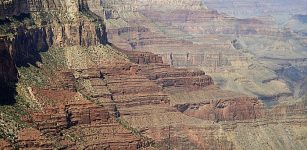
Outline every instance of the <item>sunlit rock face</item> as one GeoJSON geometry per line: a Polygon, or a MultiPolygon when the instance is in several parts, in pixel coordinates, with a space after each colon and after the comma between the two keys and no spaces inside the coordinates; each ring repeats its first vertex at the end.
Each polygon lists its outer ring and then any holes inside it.
{"type": "Polygon", "coordinates": [[[90,11],[86,0],[79,1],[77,0],[29,0],[25,1],[3,0],[0,3],[0,73],[0,99],[1,113],[6,113],[5,108],[10,107],[17,112],[22,111],[22,107],[14,107],[25,101],[28,105],[37,104],[36,110],[25,109],[27,115],[15,117],[5,121],[1,116],[0,122],[13,122],[0,127],[1,136],[0,149],[15,149],[17,148],[26,149],[127,149],[131,150],[138,149],[142,145],[139,138],[135,136],[128,130],[121,126],[109,112],[103,106],[99,106],[89,100],[84,98],[76,89],[76,80],[73,73],[64,66],[52,68],[44,68],[49,64],[55,65],[57,61],[65,62],[64,55],[65,48],[73,46],[85,49],[90,46],[104,45],[107,43],[104,23],[102,22],[103,18],[97,17],[94,13],[90,11]],[[29,76],[33,79],[38,77],[41,85],[45,86],[45,88],[33,84],[33,80],[26,83],[19,80],[30,74],[32,67],[36,69],[35,73],[29,76]],[[70,129],[74,130],[72,134],[82,136],[83,142],[77,142],[71,139],[67,139],[63,135],[68,133],[70,129]],[[41,79],[47,77],[58,78],[43,85],[41,79]],[[53,55],[58,48],[62,56],[56,55],[46,58],[41,53],[53,55]],[[17,99],[15,96],[21,97],[30,94],[27,100],[21,98],[17,99]],[[21,126],[28,123],[30,125],[15,129],[13,125],[21,126]],[[80,135],[80,131],[89,134],[87,135],[80,135]],[[41,77],[39,72],[46,69],[41,77]],[[56,74],[51,75],[45,72],[51,72],[56,74]],[[52,89],[49,84],[54,84],[52,89]],[[18,92],[18,88],[23,90],[18,92]],[[10,137],[6,135],[10,132],[10,137]],[[25,72],[20,71],[24,68],[25,72]],[[19,119],[18,123],[14,122],[19,119]]]}
{"type": "MultiPolygon", "coordinates": [[[[230,2],[203,1],[202,9],[192,9],[176,7],[168,8],[164,6],[158,7],[162,3],[157,4],[153,4],[148,1],[138,1],[130,5],[129,1],[124,1],[118,2],[115,1],[101,4],[106,10],[106,21],[109,41],[126,50],[140,50],[152,52],[160,54],[165,62],[177,67],[195,67],[203,69],[207,72],[211,73],[217,84],[229,90],[240,91],[250,95],[257,96],[267,100],[276,97],[287,97],[292,95],[294,90],[286,81],[278,80],[278,76],[275,71],[284,66],[276,64],[271,58],[285,59],[282,64],[286,63],[288,59],[299,61],[307,55],[305,50],[306,46],[306,39],[304,35],[305,27],[303,23],[298,23],[303,17],[294,17],[290,20],[282,19],[284,25],[280,25],[280,16],[285,14],[296,4],[292,4],[288,7],[277,11],[284,3],[290,4],[290,2],[280,2],[274,1],[253,3],[248,1],[244,2],[240,1],[232,3],[238,5],[238,10],[246,8],[254,17],[239,17],[224,13],[212,7],[206,7],[216,5],[224,9],[228,8],[223,5],[230,6],[230,2]],[[261,8],[259,11],[276,15],[262,15],[255,12],[257,7],[261,8]],[[133,6],[143,6],[147,4],[153,7],[146,8],[133,6]],[[254,76],[254,72],[259,72],[260,76],[254,76]],[[273,63],[261,63],[261,61],[269,61],[273,63]],[[281,88],[271,88],[277,86],[281,88]]],[[[305,3],[297,2],[302,5],[298,8],[304,7],[305,3]]],[[[246,14],[244,11],[238,14],[246,14]]]]}
{"type": "MultiPolygon", "coordinates": [[[[288,66],[294,63],[299,66],[305,63],[305,58],[296,58],[300,53],[283,37],[293,36],[292,32],[278,28],[270,17],[247,19],[239,19],[223,15],[216,11],[207,9],[200,1],[173,0],[169,1],[147,0],[133,1],[67,0],[30,0],[26,2],[27,10],[22,12],[23,3],[18,4],[12,0],[6,1],[9,7],[0,6],[8,11],[1,21],[0,54],[0,81],[15,83],[20,80],[18,96],[26,97],[26,112],[17,123],[14,115],[3,121],[2,114],[7,112],[1,109],[0,130],[9,133],[14,129],[15,140],[8,142],[7,137],[0,137],[0,149],[11,149],[12,145],[20,148],[41,149],[125,149],[129,150],[144,149],[261,149],[269,147],[273,149],[305,149],[307,144],[306,109],[306,101],[286,101],[269,109],[257,96],[270,102],[283,96],[291,95],[290,88],[282,81],[288,79],[298,82],[304,78],[299,69],[292,68],[282,69],[279,64],[288,66]],[[11,122],[16,122],[16,129],[11,126],[11,122]],[[218,85],[231,91],[221,90],[218,85]],[[279,74],[275,73],[272,68],[277,69],[279,74]],[[28,126],[20,126],[24,121],[28,126]],[[272,59],[270,54],[277,54],[272,59]],[[213,75],[214,81],[208,73],[213,75]],[[108,40],[105,25],[107,26],[108,40]]],[[[7,92],[0,87],[1,96],[7,92]]],[[[16,110],[19,111],[20,98],[16,110]]],[[[298,95],[305,92],[301,90],[298,95]]]]}
{"type": "Polygon", "coordinates": [[[92,45],[105,44],[107,43],[107,39],[103,17],[99,18],[89,10],[90,6],[94,6],[100,1],[92,1],[80,0],[82,1],[74,0],[63,1],[61,0],[23,0],[19,1],[13,0],[0,0],[0,24],[1,28],[0,33],[0,40],[1,60],[1,82],[14,82],[18,79],[16,67],[35,65],[37,61],[41,61],[40,52],[46,52],[49,48],[54,46],[65,47],[74,45],[78,45],[87,47],[92,45]],[[90,13],[85,17],[83,13],[90,13]]]}
{"type": "MultiPolygon", "coordinates": [[[[8,1],[4,0],[0,2],[0,24],[1,28],[0,35],[0,40],[1,58],[1,68],[0,72],[1,76],[1,91],[8,91],[0,95],[14,95],[15,84],[18,80],[18,75],[16,67],[27,67],[30,65],[36,65],[36,62],[42,61],[39,52],[46,52],[50,47],[55,46],[63,47],[75,45],[88,46],[92,45],[105,44],[107,36],[106,38],[105,28],[102,24],[102,21],[94,23],[88,18],[81,16],[81,11],[89,11],[86,1],[80,1],[72,0],[68,1],[50,0],[42,0],[36,1],[30,0],[20,1],[10,0],[8,1]]],[[[8,99],[14,103],[14,96],[2,99],[8,99]]]]}

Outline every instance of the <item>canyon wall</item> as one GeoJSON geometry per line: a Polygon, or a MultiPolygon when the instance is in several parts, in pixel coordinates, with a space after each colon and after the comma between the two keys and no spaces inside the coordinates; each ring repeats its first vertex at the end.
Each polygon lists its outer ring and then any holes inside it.
{"type": "MultiPolygon", "coordinates": [[[[16,132],[0,138],[0,149],[16,147],[35,149],[39,148],[54,149],[173,149],[264,149],[268,147],[275,149],[303,149],[307,146],[306,129],[306,102],[302,101],[292,104],[285,103],[271,108],[266,107],[259,99],[242,94],[222,90],[216,86],[211,76],[198,68],[175,68],[171,66],[188,67],[202,65],[212,67],[228,66],[237,63],[249,69],[256,67],[245,62],[250,61],[240,51],[239,45],[244,46],[244,42],[231,40],[228,38],[212,35],[207,38],[204,36],[182,39],[178,36],[188,31],[194,34],[199,34],[199,28],[192,28],[194,22],[200,26],[213,20],[220,23],[232,24],[237,19],[224,17],[214,11],[208,11],[199,0],[191,1],[178,0],[166,1],[156,0],[134,1],[98,1],[94,0],[42,1],[28,1],[29,15],[14,16],[20,12],[11,13],[1,26],[0,51],[5,57],[0,61],[0,79],[15,84],[19,73],[18,96],[25,97],[25,103],[20,97],[17,102],[17,111],[25,111],[18,122],[16,132]],[[171,15],[161,15],[163,11],[172,9],[171,15]],[[162,7],[162,11],[147,11],[143,9],[155,9],[162,7]],[[137,50],[143,49],[148,52],[130,51],[121,48],[137,50]],[[106,30],[108,31],[112,44],[107,41],[106,30]],[[105,29],[104,17],[106,15],[106,25],[110,25],[109,29],[105,29]],[[202,38],[209,43],[197,44],[202,38]],[[161,52],[163,57],[148,51],[161,52]],[[212,49],[205,52],[201,50],[206,47],[212,49]],[[168,29],[165,24],[175,26],[168,29]],[[136,13],[130,10],[136,10],[142,10],[136,13]],[[121,11],[127,12],[125,17],[121,11]],[[153,22],[161,24],[157,27],[153,22]],[[176,36],[171,34],[175,30],[176,36]],[[225,50],[220,52],[215,49],[225,50]],[[170,17],[173,22],[169,22],[170,17]]],[[[240,20],[247,26],[245,30],[237,31],[225,25],[225,27],[205,30],[206,34],[213,32],[218,33],[232,34],[237,32],[244,35],[263,34],[279,34],[274,31],[266,33],[266,29],[261,29],[267,24],[254,19],[240,20]]],[[[5,123],[4,130],[1,123],[0,132],[10,132],[9,123],[5,123]]],[[[250,83],[245,77],[234,80],[250,83]]],[[[277,78],[264,73],[272,80],[262,79],[268,82],[277,78]]],[[[12,116],[7,122],[15,122],[16,117],[12,116]]],[[[2,114],[8,111],[0,109],[2,114]]],[[[229,74],[222,70],[222,74],[229,74]]]]}
{"type": "Polygon", "coordinates": [[[14,103],[14,97],[16,94],[15,89],[15,85],[14,85],[18,80],[18,75],[16,67],[12,57],[12,54],[7,50],[8,48],[5,42],[5,39],[0,38],[0,52],[1,56],[0,63],[1,68],[0,71],[0,91],[1,89],[0,96],[2,100],[1,99],[1,104],[9,104],[14,103]]]}
{"type": "MultiPolygon", "coordinates": [[[[236,18],[222,13],[215,10],[206,8],[206,0],[202,5],[203,9],[193,9],[176,7],[175,5],[160,6],[149,1],[136,2],[131,5],[130,1],[106,1],[101,5],[105,8],[108,37],[110,42],[123,49],[130,50],[153,52],[162,56],[164,62],[176,67],[189,67],[202,69],[211,75],[217,84],[228,90],[240,92],[263,99],[269,105],[273,103],[273,97],[280,95],[278,99],[285,97],[293,97],[299,98],[302,96],[294,96],[297,90],[285,80],[277,80],[278,74],[275,72],[286,63],[285,61],[281,64],[268,59],[264,61],[260,58],[269,56],[280,59],[300,59],[306,56],[304,41],[305,37],[289,28],[282,27],[277,22],[276,18],[269,16],[262,16],[250,18],[236,18]],[[148,5],[156,5],[151,7],[145,7],[148,5]],[[277,84],[279,88],[274,88],[277,84]],[[255,73],[260,75],[255,76],[255,73]]],[[[241,2],[249,7],[255,3],[249,2],[241,2]]],[[[259,2],[262,7],[267,2],[259,2]]],[[[213,3],[222,7],[225,4],[213,3]]],[[[191,5],[196,3],[185,2],[191,5]]],[[[304,62],[301,66],[307,66],[304,62]]],[[[237,1],[239,6],[241,1],[237,1]]]]}
{"type": "MultiPolygon", "coordinates": [[[[103,5],[106,15],[106,21],[109,41],[122,49],[133,51],[142,51],[153,52],[162,56],[164,62],[176,67],[201,68],[213,76],[216,84],[221,85],[232,91],[243,92],[254,97],[217,90],[190,88],[183,90],[177,90],[188,86],[179,81],[178,84],[173,84],[172,80],[177,80],[173,73],[163,70],[164,65],[151,65],[140,68],[139,75],[144,75],[163,84],[164,90],[170,97],[170,104],[173,108],[157,107],[153,108],[144,102],[134,108],[130,105],[120,108],[121,115],[136,128],[143,129],[146,135],[153,138],[166,149],[169,144],[180,149],[195,147],[202,149],[262,149],[268,147],[272,147],[276,149],[288,149],[275,141],[282,141],[294,149],[303,149],[306,140],[292,140],[295,144],[283,139],[291,136],[300,139],[301,135],[296,133],[306,128],[299,125],[304,124],[306,117],[306,107],[297,107],[290,104],[278,105],[278,101],[271,102],[281,95],[291,95],[291,91],[284,81],[279,80],[274,67],[264,65],[266,62],[258,63],[257,56],[270,55],[281,58],[306,56],[294,47],[301,47],[285,40],[289,37],[296,37],[291,31],[279,28],[274,19],[270,17],[262,17],[246,19],[239,19],[225,15],[213,10],[203,9],[182,9],[174,7],[161,9],[156,6],[146,7],[150,2],[138,2],[130,5],[129,1],[114,2],[103,5]],[[273,110],[266,107],[271,103],[277,105],[273,110]],[[283,131],[284,127],[295,134],[289,135],[283,131]],[[265,99],[268,95],[269,100],[260,102],[256,97],[265,99]],[[270,140],[264,142],[259,139],[266,139],[269,136],[270,140]],[[253,138],[260,138],[253,144],[253,138]],[[186,115],[178,114],[178,111],[186,115]],[[290,51],[292,56],[287,55],[290,51]],[[276,128],[275,124],[281,125],[276,128]],[[250,135],[249,131],[255,133],[250,135]],[[292,127],[287,128],[288,124],[292,127]],[[198,126],[195,124],[203,124],[198,126]]],[[[126,78],[123,80],[132,80],[127,87],[131,87],[133,83],[141,79],[126,78]]],[[[134,62],[145,62],[137,58],[133,58],[134,62]]],[[[125,96],[119,96],[114,99],[123,100],[125,96]]],[[[128,90],[127,99],[132,99],[128,90]]],[[[117,79],[115,83],[122,82],[117,79]]]]}
{"type": "Polygon", "coordinates": [[[1,0],[0,3],[0,19],[4,19],[5,17],[16,16],[17,16],[23,13],[27,13],[29,12],[29,8],[27,4],[27,0],[20,0],[22,1],[14,0],[1,0]]]}
{"type": "MultiPolygon", "coordinates": [[[[102,44],[106,44],[107,39],[105,27],[101,18],[97,20],[97,16],[93,15],[88,8],[86,1],[49,1],[45,0],[39,1],[18,1],[20,2],[14,1],[1,1],[1,24],[1,53],[3,57],[1,64],[1,82],[3,82],[1,89],[7,88],[7,85],[14,85],[18,78],[16,70],[16,66],[23,66],[36,65],[36,62],[41,61],[40,52],[44,52],[48,51],[49,47],[56,46],[62,47],[76,45],[86,46],[102,44]],[[82,16],[81,13],[88,13],[88,16],[82,16]],[[4,17],[14,17],[10,19],[4,17]]],[[[10,90],[14,91],[14,87],[10,90]]]]}
{"type": "MultiPolygon", "coordinates": [[[[48,59],[44,58],[41,53],[56,53],[56,49],[61,49],[77,45],[85,48],[90,46],[105,45],[107,42],[107,38],[103,18],[97,16],[89,10],[90,5],[84,0],[80,1],[74,0],[65,1],[55,0],[44,0],[34,1],[33,0],[16,2],[17,1],[1,1],[1,12],[7,12],[1,15],[1,35],[0,44],[1,60],[0,64],[1,94],[1,105],[5,105],[17,103],[21,103],[21,99],[15,100],[16,96],[25,96],[25,93],[16,93],[16,82],[22,82],[25,86],[17,85],[21,90],[25,88],[31,99],[30,103],[35,103],[39,105],[36,109],[26,110],[27,115],[22,116],[21,120],[28,123],[30,127],[21,127],[9,136],[5,136],[11,127],[9,126],[1,127],[1,137],[6,139],[1,141],[0,149],[6,148],[39,149],[43,148],[50,149],[135,149],[142,147],[141,139],[119,124],[116,120],[103,106],[99,106],[83,98],[76,90],[74,75],[70,72],[66,72],[60,73],[62,68],[48,69],[44,71],[44,75],[53,78],[50,72],[59,73],[58,79],[54,80],[46,85],[45,89],[38,88],[30,83],[24,83],[24,77],[28,75],[32,67],[40,70],[46,67],[45,64],[52,60],[59,61],[59,56],[53,56],[48,59]],[[7,140],[11,140],[9,144],[7,146],[7,140]],[[26,72],[19,71],[25,68],[26,72]]],[[[40,75],[38,70],[31,78],[40,75]]],[[[42,86],[42,80],[38,81],[42,86]]],[[[64,53],[64,51],[58,53],[64,53]]]]}

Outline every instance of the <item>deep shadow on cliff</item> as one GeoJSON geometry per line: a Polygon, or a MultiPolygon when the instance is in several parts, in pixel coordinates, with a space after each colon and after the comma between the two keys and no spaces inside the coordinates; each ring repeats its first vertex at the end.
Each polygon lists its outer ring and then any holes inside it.
{"type": "Polygon", "coordinates": [[[0,103],[1,107],[3,105],[11,105],[16,103],[16,101],[15,97],[17,94],[16,90],[16,86],[15,83],[7,84],[9,83],[2,83],[1,81],[0,90],[0,99],[1,99],[0,103]]]}
{"type": "Polygon", "coordinates": [[[18,82],[18,74],[17,67],[30,67],[30,65],[37,67],[36,63],[42,61],[41,57],[40,52],[48,51],[49,47],[46,40],[46,32],[42,29],[27,29],[22,25],[13,30],[9,28],[13,25],[19,25],[26,21],[31,20],[31,15],[22,13],[18,16],[13,16],[2,19],[0,19],[1,34],[4,34],[0,38],[0,74],[0,105],[13,105],[16,101],[15,97],[17,94],[16,89],[16,85],[18,82]]]}
{"type": "Polygon", "coordinates": [[[0,39],[0,67],[1,65],[0,72],[0,105],[14,104],[15,103],[15,99],[14,98],[16,94],[16,88],[15,84],[17,83],[17,70],[15,66],[11,56],[9,53],[9,52],[6,47],[5,41],[2,39],[0,39]]]}
{"type": "Polygon", "coordinates": [[[0,84],[0,105],[8,105],[13,104],[17,101],[15,100],[16,92],[16,84],[18,80],[17,77],[17,70],[12,59],[11,54],[10,56],[8,49],[7,51],[5,41],[2,39],[0,39],[0,84]]]}
{"type": "Polygon", "coordinates": [[[25,32],[25,27],[19,26],[21,24],[25,21],[31,21],[31,15],[29,12],[29,6],[28,2],[20,2],[12,1],[11,3],[7,3],[7,5],[1,5],[0,8],[0,44],[0,105],[11,105],[16,103],[15,97],[17,94],[16,89],[16,85],[18,82],[18,74],[17,67],[29,67],[29,63],[35,65],[37,61],[42,60],[38,52],[34,50],[34,44],[38,44],[37,41],[26,39],[30,36],[25,32]],[[11,29],[12,25],[18,28],[16,30],[12,28],[11,29]],[[33,49],[27,49],[31,47],[33,49]]]}
{"type": "MultiPolygon", "coordinates": [[[[42,59],[41,52],[45,52],[49,51],[49,48],[53,46],[65,47],[66,46],[79,45],[87,47],[93,45],[101,44],[105,45],[108,43],[106,29],[101,18],[90,11],[87,5],[79,2],[79,15],[83,17],[81,21],[74,21],[67,24],[67,20],[62,20],[50,14],[46,13],[49,8],[43,11],[39,14],[32,14],[27,2],[26,5],[29,10],[19,13],[10,15],[0,14],[0,51],[1,55],[0,66],[0,76],[1,92],[0,105],[9,104],[13,104],[17,101],[13,98],[16,96],[16,85],[18,82],[18,73],[17,68],[27,68],[31,66],[40,67],[38,64],[43,64],[42,59]],[[41,21],[41,24],[37,23],[37,21],[41,21]],[[90,35],[86,32],[92,33],[90,35]],[[98,22],[100,23],[93,23],[98,22]],[[71,36],[76,35],[78,36],[71,36]]],[[[2,9],[7,9],[6,7],[2,9]]]]}

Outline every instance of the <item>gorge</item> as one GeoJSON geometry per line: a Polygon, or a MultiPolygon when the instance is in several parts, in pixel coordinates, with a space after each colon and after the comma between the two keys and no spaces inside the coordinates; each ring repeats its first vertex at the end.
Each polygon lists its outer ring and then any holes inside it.
{"type": "Polygon", "coordinates": [[[0,0],[0,127],[0,149],[149,149],[219,149],[223,150],[238,149],[304,149],[307,145],[307,123],[306,82],[299,82],[306,80],[306,50],[306,37],[291,30],[281,29],[269,18],[237,19],[210,9],[200,0],[168,0],[123,0],[117,1],[107,0],[0,0]]]}

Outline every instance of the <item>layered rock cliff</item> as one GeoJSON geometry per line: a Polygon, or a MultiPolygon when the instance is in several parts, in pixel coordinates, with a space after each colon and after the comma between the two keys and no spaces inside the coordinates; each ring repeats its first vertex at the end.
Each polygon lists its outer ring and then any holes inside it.
{"type": "Polygon", "coordinates": [[[63,78],[51,79],[56,74],[67,67],[58,64],[63,63],[60,54],[55,49],[78,45],[82,47],[94,46],[107,43],[107,38],[103,18],[97,16],[89,10],[88,1],[53,1],[49,0],[35,1],[1,1],[1,50],[1,68],[0,72],[1,76],[1,105],[8,104],[13,106],[1,106],[1,116],[6,115],[8,117],[1,117],[1,121],[5,122],[9,121],[13,123],[1,125],[1,137],[12,144],[1,144],[1,149],[9,147],[31,149],[43,148],[52,149],[78,149],[82,147],[86,149],[98,148],[109,149],[136,149],[141,147],[140,139],[116,122],[103,107],[86,100],[76,92],[75,80],[72,74],[67,73],[59,74],[60,78],[63,74],[63,78]],[[26,115],[17,113],[13,118],[4,110],[9,108],[13,111],[23,111],[27,113],[26,115]],[[100,131],[106,136],[97,140],[97,133],[95,133],[95,129],[100,131]],[[82,137],[82,143],[79,136],[84,133],[90,134],[82,137]],[[27,103],[31,108],[24,106],[20,103],[27,103]],[[36,70],[36,73],[31,73],[32,69],[36,70]],[[21,127],[20,123],[28,125],[21,127]],[[42,53],[47,53],[43,57],[42,53]],[[85,145],[83,141],[87,141],[85,145]],[[41,89],[43,86],[45,90],[41,89]]]}
{"type": "Polygon", "coordinates": [[[1,53],[3,57],[1,64],[2,67],[1,72],[1,82],[5,82],[0,85],[12,85],[17,79],[17,75],[16,66],[28,66],[28,64],[35,65],[36,62],[41,60],[39,53],[46,51],[53,46],[58,46],[62,47],[74,45],[89,46],[91,45],[106,44],[106,36],[105,27],[101,19],[89,11],[87,3],[80,1],[81,2],[73,1],[42,1],[22,1],[18,2],[14,1],[3,1],[1,7],[1,11],[3,11],[1,19],[1,53]]]}
{"type": "MultiPolygon", "coordinates": [[[[130,150],[139,149],[264,149],[268,147],[275,149],[303,149],[307,146],[306,129],[306,103],[302,101],[292,104],[285,103],[269,109],[260,100],[245,95],[219,89],[214,83],[212,78],[204,72],[198,69],[174,68],[175,58],[183,58],[182,63],[187,65],[203,60],[188,53],[178,55],[170,54],[166,57],[172,57],[170,64],[166,64],[161,56],[149,52],[129,51],[116,47],[126,45],[138,47],[138,42],[122,40],[118,45],[108,43],[105,25],[102,17],[117,19],[116,13],[136,8],[156,8],[171,9],[178,12],[175,19],[180,23],[186,9],[196,11],[207,11],[198,0],[188,2],[183,0],[161,1],[137,1],[125,1],[134,3],[118,4],[119,10],[111,7],[104,10],[99,7],[107,1],[86,0],[78,1],[74,0],[62,1],[40,0],[42,1],[27,1],[28,12],[19,12],[20,5],[10,0],[8,4],[16,9],[1,20],[1,32],[0,45],[1,59],[0,63],[1,69],[0,76],[7,85],[13,85],[13,91],[17,91],[14,105],[0,106],[0,149],[10,149],[14,148],[29,149],[126,149],[130,150]]],[[[151,25],[147,27],[124,27],[120,29],[109,30],[111,38],[120,39],[130,31],[142,33],[149,38],[156,34],[160,39],[153,38],[143,43],[145,47],[149,44],[152,49],[161,49],[158,45],[172,43],[168,48],[201,48],[190,41],[174,39],[163,34],[152,33],[151,25]]],[[[208,61],[212,60],[212,65],[221,65],[230,63],[222,60],[223,56],[218,53],[203,57],[208,61]]],[[[145,20],[134,19],[129,18],[128,22],[140,23],[145,20]]],[[[186,19],[197,22],[199,14],[186,19]]],[[[108,24],[121,26],[121,22],[108,22],[108,24]]],[[[246,21],[251,25],[255,21],[246,21]]],[[[209,12],[213,17],[216,12],[209,12]]],[[[158,12],[151,15],[156,16],[158,12]]]]}
{"type": "MultiPolygon", "coordinates": [[[[239,19],[206,9],[182,9],[175,6],[171,8],[145,7],[150,1],[138,2],[131,5],[127,1],[115,2],[104,5],[107,15],[106,19],[109,41],[121,48],[133,51],[137,50],[157,53],[163,56],[163,61],[173,66],[184,67],[203,68],[213,76],[216,83],[229,90],[243,92],[249,95],[260,97],[268,105],[275,105],[285,97],[291,97],[291,87],[281,80],[275,72],[276,62],[259,62],[256,58],[270,55],[281,58],[305,56],[304,52],[300,50],[301,46],[288,41],[287,37],[295,38],[297,36],[290,31],[278,27],[274,19],[270,17],[263,17],[248,19],[239,19]]],[[[279,116],[275,110],[267,109],[265,105],[261,104],[258,99],[239,94],[235,96],[230,92],[211,90],[212,94],[199,90],[187,92],[169,86],[164,88],[171,97],[170,104],[189,117],[194,117],[193,121],[186,117],[187,122],[180,122],[184,117],[177,114],[176,110],[164,108],[154,109],[148,106],[146,111],[141,107],[125,110],[126,118],[133,126],[146,130],[147,134],[165,145],[172,144],[176,147],[180,143],[188,147],[196,146],[207,149],[242,149],[247,148],[262,149],[264,141],[259,140],[254,144],[249,145],[254,138],[266,138],[266,134],[272,130],[271,140],[266,145],[279,149],[287,149],[276,142],[282,137],[290,137],[281,129],[292,123],[291,132],[296,132],[296,125],[304,123],[306,108],[292,108],[296,112],[297,120],[288,116],[286,112],[279,116]],[[219,122],[226,121],[225,126],[215,128],[214,125],[206,128],[198,127],[189,123],[200,121],[194,118],[219,122]],[[248,133],[249,130],[262,133],[254,136],[248,133]],[[260,131],[265,125],[269,126],[264,131],[260,131]],[[273,127],[275,123],[283,125],[279,127],[273,127]],[[235,136],[236,132],[240,132],[241,137],[235,136]],[[211,132],[201,132],[211,128],[211,132]],[[167,138],[170,134],[173,140],[167,138]],[[187,139],[194,144],[188,144],[187,139]],[[231,124],[232,119],[237,123],[231,124]],[[221,142],[214,142],[217,138],[221,142]],[[151,118],[160,118],[155,121],[151,118]],[[275,133],[281,133],[278,137],[275,133]],[[237,137],[231,141],[231,137],[237,137]],[[200,141],[211,141],[209,142],[198,142],[200,141]],[[203,143],[211,143],[207,145],[203,143]]],[[[163,66],[157,66],[143,70],[142,74],[149,70],[159,71],[163,66]]],[[[295,145],[291,144],[292,148],[301,149],[305,146],[299,144],[295,145]]],[[[149,77],[155,79],[157,73],[150,73],[149,77]]],[[[300,143],[302,140],[294,140],[293,143],[300,143]]],[[[283,105],[274,109],[285,109],[283,105]]],[[[281,141],[290,144],[286,139],[281,141]]],[[[304,130],[305,126],[297,130],[304,130]]],[[[224,123],[215,125],[219,126],[224,123]]]]}
{"type": "MultiPolygon", "coordinates": [[[[109,1],[102,4],[107,15],[106,20],[109,41],[124,49],[153,52],[159,54],[163,57],[164,62],[170,64],[175,67],[190,67],[202,69],[211,75],[217,84],[227,90],[231,90],[237,92],[242,92],[251,96],[256,96],[260,98],[269,105],[274,104],[274,99],[282,99],[285,97],[293,97],[300,98],[300,96],[295,96],[295,88],[285,80],[277,80],[279,75],[275,72],[280,68],[283,68],[289,58],[293,60],[297,58],[298,61],[306,56],[304,41],[305,37],[288,28],[285,28],[279,25],[274,17],[266,16],[239,19],[205,7],[206,1],[202,4],[203,9],[193,9],[176,7],[176,5],[159,6],[148,1],[136,2],[131,5],[130,1],[109,1]],[[270,59],[261,59],[269,56],[272,58],[284,59],[283,63],[278,63],[270,59]],[[254,74],[260,74],[255,77],[254,74]],[[149,5],[153,7],[145,7],[149,5]],[[134,7],[133,11],[130,7],[134,7]]],[[[255,3],[249,2],[243,3],[244,7],[250,7],[255,3]]],[[[265,5],[266,2],[259,2],[259,5],[265,5]]],[[[306,66],[306,63],[301,63],[300,66],[306,66]]],[[[189,0],[188,5],[194,5],[189,0]]],[[[295,61],[291,65],[296,66],[295,61]]],[[[241,1],[237,1],[239,6],[241,1]]],[[[225,5],[217,3],[219,6],[225,5]]],[[[171,3],[177,1],[168,1],[171,3]]],[[[274,1],[274,4],[279,2],[274,1]]]]}

